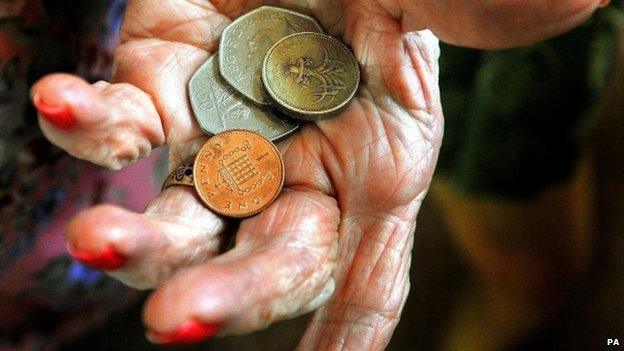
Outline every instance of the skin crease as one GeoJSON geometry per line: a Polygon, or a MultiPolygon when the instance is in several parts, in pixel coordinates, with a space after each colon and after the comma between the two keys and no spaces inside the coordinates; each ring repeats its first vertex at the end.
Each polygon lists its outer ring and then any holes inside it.
{"type": "MultiPolygon", "coordinates": [[[[300,344],[300,350],[327,349],[379,350],[386,346],[399,319],[409,288],[408,275],[416,216],[431,180],[442,137],[443,121],[437,78],[438,42],[430,31],[413,32],[428,27],[447,41],[478,47],[505,47],[528,43],[567,30],[585,19],[601,2],[586,0],[491,0],[487,1],[433,0],[358,0],[330,1],[273,1],[269,3],[315,14],[328,31],[351,46],[361,66],[363,83],[357,96],[347,110],[334,119],[305,124],[298,133],[279,143],[286,166],[285,192],[263,213],[241,222],[235,248],[219,256],[219,248],[227,238],[227,222],[207,210],[188,187],[174,187],[163,191],[141,215],[105,204],[78,214],[68,227],[68,242],[80,251],[97,252],[110,245],[128,259],[125,267],[109,274],[136,288],[157,288],[145,306],[144,318],[147,329],[168,334],[190,319],[221,325],[220,334],[244,333],[263,328],[273,322],[318,308],[300,344]]],[[[122,29],[122,44],[116,54],[113,80],[92,85],[69,75],[53,75],[43,78],[31,91],[50,106],[66,106],[77,119],[74,131],[60,132],[40,117],[40,126],[50,140],[76,156],[116,169],[148,154],[152,148],[168,144],[172,169],[195,153],[205,139],[191,113],[185,86],[196,69],[216,50],[221,31],[238,15],[267,2],[236,0],[170,0],[164,1],[130,0],[122,29]]]]}

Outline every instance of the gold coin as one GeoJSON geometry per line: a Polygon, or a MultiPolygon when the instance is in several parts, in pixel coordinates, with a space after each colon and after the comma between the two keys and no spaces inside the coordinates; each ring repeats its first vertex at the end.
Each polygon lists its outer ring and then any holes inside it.
{"type": "Polygon", "coordinates": [[[232,130],[217,134],[211,138],[203,145],[195,159],[193,170],[194,186],[200,198],[205,205],[215,212],[228,217],[243,218],[256,214],[270,205],[278,196],[282,188],[284,179],[284,167],[281,155],[276,147],[268,140],[257,133],[243,130],[232,130]]]}
{"type": "Polygon", "coordinates": [[[276,103],[278,108],[291,117],[306,120],[316,120],[333,116],[345,108],[352,99],[357,91],[360,80],[360,72],[358,64],[353,54],[344,44],[329,36],[318,33],[307,32],[293,34],[278,41],[269,51],[264,60],[262,74],[263,82],[269,94],[276,103]]]}

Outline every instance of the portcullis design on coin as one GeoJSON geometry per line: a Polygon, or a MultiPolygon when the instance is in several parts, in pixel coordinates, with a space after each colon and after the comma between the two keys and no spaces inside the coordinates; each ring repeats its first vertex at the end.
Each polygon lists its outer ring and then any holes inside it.
{"type": "Polygon", "coordinates": [[[291,117],[306,120],[316,120],[333,116],[345,108],[355,95],[359,86],[360,78],[360,72],[358,64],[353,54],[344,44],[329,36],[318,33],[297,33],[284,38],[275,44],[268,52],[263,64],[263,82],[268,92],[279,108],[291,117]]]}
{"type": "Polygon", "coordinates": [[[285,9],[263,6],[240,17],[224,30],[220,45],[220,71],[224,79],[238,91],[254,102],[261,105],[270,105],[271,101],[263,87],[262,78],[262,63],[267,52],[275,42],[288,35],[301,32],[322,32],[320,25],[311,17],[285,9]]]}
{"type": "Polygon", "coordinates": [[[189,93],[191,105],[195,116],[202,130],[206,133],[212,135],[228,130],[239,129],[254,131],[271,140],[281,139],[296,130],[299,124],[297,121],[285,117],[277,117],[278,112],[260,108],[249,101],[230,86],[220,75],[219,68],[218,55],[213,55],[194,74],[189,83],[189,93]]]}
{"type": "Polygon", "coordinates": [[[195,187],[203,203],[215,212],[228,217],[242,218],[251,216],[261,211],[270,205],[278,196],[283,185],[284,177],[284,165],[280,154],[276,147],[268,140],[256,133],[242,130],[234,130],[220,133],[211,138],[203,145],[195,159],[193,174],[195,187]]]}

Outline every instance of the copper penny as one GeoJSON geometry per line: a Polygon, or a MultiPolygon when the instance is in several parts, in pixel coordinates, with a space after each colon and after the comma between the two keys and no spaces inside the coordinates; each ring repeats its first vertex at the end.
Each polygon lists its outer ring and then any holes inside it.
{"type": "Polygon", "coordinates": [[[231,130],[217,134],[208,140],[202,147],[196,157],[193,172],[195,187],[203,203],[215,212],[228,217],[242,218],[251,216],[261,211],[270,205],[278,196],[283,185],[284,177],[284,167],[282,158],[276,147],[268,140],[255,132],[240,130],[231,130]]]}

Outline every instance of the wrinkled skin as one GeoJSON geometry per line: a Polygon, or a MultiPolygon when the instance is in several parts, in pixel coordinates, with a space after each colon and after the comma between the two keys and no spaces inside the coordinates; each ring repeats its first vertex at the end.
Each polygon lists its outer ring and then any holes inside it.
{"type": "MultiPolygon", "coordinates": [[[[444,40],[462,45],[493,48],[525,44],[571,29],[605,2],[597,0],[418,0],[271,1],[270,3],[314,14],[332,35],[342,38],[353,50],[362,68],[363,84],[350,107],[335,119],[305,124],[298,133],[279,143],[286,165],[285,191],[267,210],[240,223],[234,249],[220,253],[229,223],[205,208],[189,187],[173,187],[162,192],[141,215],[105,204],[81,213],[68,227],[68,242],[82,251],[97,252],[110,245],[129,260],[121,269],[108,273],[135,288],[156,289],[145,306],[144,320],[149,331],[171,332],[190,319],[221,325],[220,335],[255,331],[275,321],[318,309],[300,344],[300,349],[335,349],[376,350],[385,348],[399,319],[409,288],[408,274],[416,215],[429,186],[442,137],[443,119],[437,80],[438,42],[430,31],[415,31],[430,28],[444,40]]],[[[77,157],[116,169],[148,154],[154,147],[169,145],[171,169],[196,152],[205,139],[191,113],[186,92],[187,79],[216,49],[221,31],[235,17],[265,2],[237,0],[162,0],[130,0],[122,30],[122,44],[116,54],[113,81],[89,85],[76,77],[58,74],[46,77],[32,89],[47,105],[68,106],[77,123],[72,131],[59,131],[40,117],[41,128],[49,139],[77,157]]]]}

